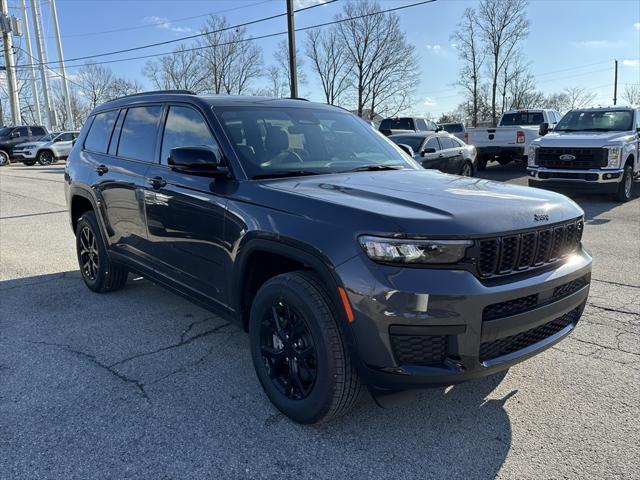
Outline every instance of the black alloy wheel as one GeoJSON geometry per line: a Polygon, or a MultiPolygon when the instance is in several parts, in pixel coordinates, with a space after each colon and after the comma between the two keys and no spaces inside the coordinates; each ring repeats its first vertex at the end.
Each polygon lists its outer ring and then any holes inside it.
{"type": "Polygon", "coordinates": [[[52,152],[47,150],[44,150],[38,154],[38,162],[39,164],[45,166],[50,165],[55,162],[53,161],[55,160],[52,152]]]}
{"type": "Polygon", "coordinates": [[[94,283],[98,275],[99,267],[99,259],[97,242],[94,232],[87,226],[83,226],[80,232],[80,236],[79,240],[80,244],[79,258],[82,275],[88,280],[94,283]]]}

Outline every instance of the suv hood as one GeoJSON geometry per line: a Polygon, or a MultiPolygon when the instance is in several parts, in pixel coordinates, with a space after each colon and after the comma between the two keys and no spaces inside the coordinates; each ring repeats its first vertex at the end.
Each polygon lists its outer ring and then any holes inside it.
{"type": "Polygon", "coordinates": [[[32,142],[27,142],[18,144],[13,148],[37,148],[45,145],[51,142],[37,141],[30,141],[32,142]]]}
{"type": "Polygon", "coordinates": [[[605,132],[593,132],[585,131],[583,132],[551,132],[535,141],[535,145],[539,145],[545,147],[599,147],[624,142],[626,138],[634,135],[629,131],[605,132]]]}
{"type": "Polygon", "coordinates": [[[305,197],[326,204],[312,206],[304,201],[285,201],[288,211],[306,216],[315,211],[329,218],[328,222],[346,221],[358,233],[397,233],[411,235],[446,235],[461,236],[495,234],[542,226],[576,218],[584,214],[581,208],[565,196],[544,190],[423,170],[401,170],[397,171],[364,172],[291,178],[265,181],[262,186],[269,189],[305,197]],[[367,231],[370,224],[380,224],[370,217],[385,218],[389,232],[367,231]],[[533,215],[548,214],[548,221],[535,221],[533,215]]]}

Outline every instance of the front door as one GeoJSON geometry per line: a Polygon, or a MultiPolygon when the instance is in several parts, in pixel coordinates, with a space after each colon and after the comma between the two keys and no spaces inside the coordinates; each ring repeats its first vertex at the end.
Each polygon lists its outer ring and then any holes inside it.
{"type": "Polygon", "coordinates": [[[424,168],[429,169],[436,169],[441,170],[443,165],[444,153],[443,153],[437,137],[430,137],[425,143],[423,149],[434,149],[425,154],[421,163],[424,168]]]}
{"type": "Polygon", "coordinates": [[[193,107],[184,105],[170,105],[166,117],[161,146],[160,163],[155,165],[147,172],[148,182],[145,192],[145,202],[149,239],[153,244],[154,263],[157,271],[185,287],[221,304],[227,304],[226,277],[229,259],[224,239],[224,221],[227,201],[222,191],[228,183],[227,179],[187,174],[174,171],[168,165],[169,152],[173,148],[183,146],[211,146],[217,143],[203,115],[193,107]]]}
{"type": "Polygon", "coordinates": [[[440,170],[444,172],[454,174],[459,174],[461,170],[463,158],[463,154],[462,149],[455,139],[447,136],[438,137],[442,148],[443,160],[440,170]]]}

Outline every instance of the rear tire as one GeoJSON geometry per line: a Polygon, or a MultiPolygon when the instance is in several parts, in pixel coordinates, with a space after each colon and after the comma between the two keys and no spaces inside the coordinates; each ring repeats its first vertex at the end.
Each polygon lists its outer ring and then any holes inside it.
{"type": "Polygon", "coordinates": [[[633,168],[631,164],[627,164],[624,168],[623,174],[620,184],[619,182],[618,190],[615,195],[615,200],[619,202],[627,202],[632,198],[633,194],[633,189],[634,185],[633,178],[633,168]]]}
{"type": "Polygon", "coordinates": [[[101,293],[119,290],[126,284],[128,274],[127,270],[113,263],[109,258],[105,242],[101,234],[94,211],[88,211],[81,216],[76,227],[76,245],[78,261],[82,278],[89,289],[97,293],[101,293]]]}
{"type": "Polygon", "coordinates": [[[299,271],[279,275],[270,279],[259,289],[251,308],[249,330],[251,351],[254,365],[258,378],[265,392],[276,408],[296,422],[306,424],[326,422],[349,411],[358,399],[361,389],[361,383],[348,354],[342,332],[338,324],[339,318],[328,295],[317,277],[309,272],[299,271]]]}

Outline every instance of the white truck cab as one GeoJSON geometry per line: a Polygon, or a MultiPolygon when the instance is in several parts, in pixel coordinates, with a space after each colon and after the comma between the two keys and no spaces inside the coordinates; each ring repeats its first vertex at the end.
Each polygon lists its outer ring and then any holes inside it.
{"type": "Polygon", "coordinates": [[[640,124],[640,107],[615,106],[571,110],[565,115],[552,131],[547,132],[549,125],[542,125],[540,131],[542,136],[530,143],[528,158],[528,169],[529,186],[545,188],[561,188],[593,192],[612,193],[618,201],[628,201],[632,196],[634,181],[640,180],[640,156],[639,146],[640,124]]]}

